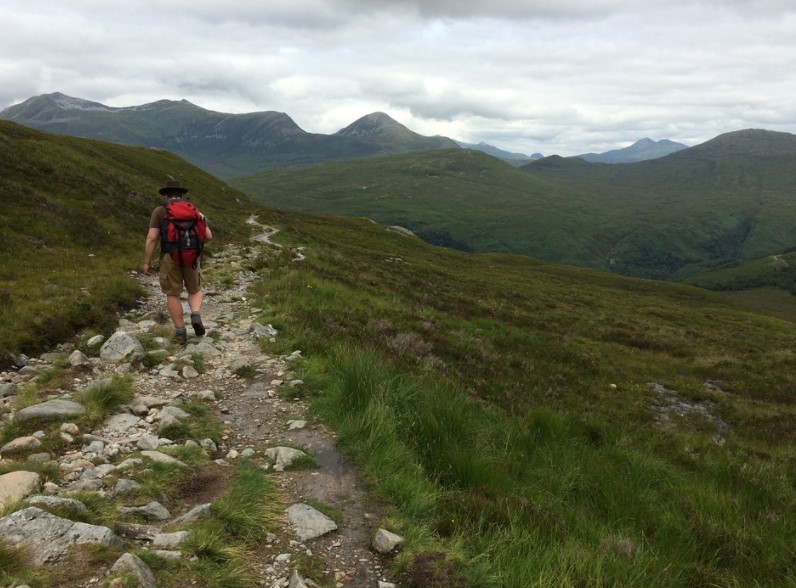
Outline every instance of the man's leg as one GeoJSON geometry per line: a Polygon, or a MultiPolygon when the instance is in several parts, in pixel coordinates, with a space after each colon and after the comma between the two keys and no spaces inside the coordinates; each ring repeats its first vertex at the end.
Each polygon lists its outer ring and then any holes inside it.
{"type": "Polygon", "coordinates": [[[183,307],[180,296],[167,295],[167,309],[175,327],[178,328],[185,328],[183,307]]]}
{"type": "Polygon", "coordinates": [[[203,293],[201,290],[194,293],[188,295],[188,302],[191,312],[199,314],[201,312],[201,308],[203,300],[203,293]]]}
{"type": "Polygon", "coordinates": [[[201,319],[201,309],[203,298],[203,292],[200,290],[192,294],[189,294],[188,299],[189,306],[191,310],[191,324],[196,335],[201,337],[206,333],[205,329],[201,319]]]}

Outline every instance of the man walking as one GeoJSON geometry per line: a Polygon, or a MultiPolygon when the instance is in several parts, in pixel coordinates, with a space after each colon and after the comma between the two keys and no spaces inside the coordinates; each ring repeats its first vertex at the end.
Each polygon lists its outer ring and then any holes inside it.
{"type": "Polygon", "coordinates": [[[161,288],[167,299],[167,308],[175,328],[175,341],[184,345],[188,339],[180,296],[184,287],[188,294],[188,303],[191,313],[191,323],[196,336],[204,336],[205,330],[201,318],[201,308],[203,300],[201,262],[201,251],[203,243],[212,239],[212,234],[204,217],[184,196],[189,191],[176,180],[169,180],[158,192],[166,197],[166,204],[156,207],[152,212],[145,244],[143,271],[146,276],[151,274],[151,262],[156,246],[160,240],[160,257],[159,280],[161,288]]]}

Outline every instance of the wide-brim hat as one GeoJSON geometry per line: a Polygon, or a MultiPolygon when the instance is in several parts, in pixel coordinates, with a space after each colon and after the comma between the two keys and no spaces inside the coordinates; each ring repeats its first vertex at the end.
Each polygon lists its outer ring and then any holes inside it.
{"type": "Polygon", "coordinates": [[[175,180],[168,180],[163,187],[158,190],[161,195],[165,195],[173,192],[177,192],[183,194],[187,193],[189,190],[181,185],[179,181],[175,180]]]}

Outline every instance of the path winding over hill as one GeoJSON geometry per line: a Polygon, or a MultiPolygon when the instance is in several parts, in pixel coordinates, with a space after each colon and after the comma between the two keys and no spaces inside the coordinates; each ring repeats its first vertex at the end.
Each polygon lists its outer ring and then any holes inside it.
{"type": "MultiPolygon", "coordinates": [[[[178,407],[183,400],[203,398],[212,406],[223,429],[221,443],[208,451],[211,460],[192,475],[192,487],[179,505],[171,505],[174,517],[215,499],[225,491],[230,462],[246,456],[274,472],[273,477],[283,496],[284,506],[323,503],[336,513],[337,530],[309,539],[300,539],[294,521],[286,516],[281,533],[273,533],[253,550],[251,565],[261,586],[272,587],[314,585],[292,575],[295,560],[308,556],[323,562],[323,585],[361,588],[396,587],[385,575],[383,557],[371,547],[372,538],[380,526],[379,508],[369,497],[356,472],[336,449],[333,431],[310,417],[307,404],[290,391],[304,385],[292,375],[291,366],[303,360],[299,350],[281,358],[262,353],[258,337],[279,335],[258,322],[246,296],[246,289],[257,277],[243,268],[246,256],[257,256],[259,247],[277,247],[261,236],[251,251],[230,246],[207,263],[240,265],[233,286],[224,289],[208,283],[202,314],[208,333],[203,340],[190,334],[186,351],[203,354],[204,373],[178,366],[179,352],[152,369],[142,368],[140,363],[91,357],[74,367],[73,390],[58,389],[47,393],[47,400],[73,397],[73,392],[119,372],[133,372],[137,399],[103,422],[102,428],[89,432],[71,430],[75,440],[64,455],[55,456],[64,478],[41,488],[42,494],[56,497],[79,488],[117,497],[120,490],[103,482],[124,458],[142,448],[141,441],[154,439],[155,451],[169,446],[158,446],[157,429],[170,406],[178,407]],[[318,468],[281,471],[266,454],[266,449],[280,447],[300,448],[316,461],[318,468]]],[[[163,320],[165,303],[155,276],[138,276],[149,293],[138,308],[120,320],[119,331],[135,336],[156,326],[154,319],[163,320]]],[[[16,372],[0,374],[0,382],[21,389],[40,372],[73,350],[73,346],[63,345],[60,353],[31,359],[28,366],[16,372]]],[[[96,586],[109,570],[99,569],[72,586],[96,586]]],[[[151,536],[136,540],[125,536],[126,550],[148,548],[151,536]]],[[[160,523],[158,531],[170,532],[171,516],[160,523]]],[[[34,482],[25,496],[38,495],[40,484],[34,482]]],[[[60,565],[56,555],[46,565],[60,565]]],[[[8,540],[1,531],[4,519],[0,519],[0,539],[8,540]]],[[[261,235],[272,235],[275,230],[269,228],[261,235]]]]}

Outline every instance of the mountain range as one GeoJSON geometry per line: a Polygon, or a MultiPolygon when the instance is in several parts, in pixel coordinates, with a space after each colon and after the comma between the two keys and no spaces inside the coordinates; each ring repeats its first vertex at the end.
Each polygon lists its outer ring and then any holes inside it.
{"type": "Polygon", "coordinates": [[[655,141],[649,138],[644,138],[639,140],[627,147],[602,153],[589,153],[576,156],[591,163],[606,163],[610,164],[621,163],[629,163],[660,158],[675,152],[688,148],[688,146],[683,144],[666,139],[655,141]]]}
{"type": "MultiPolygon", "coordinates": [[[[444,148],[463,148],[481,151],[518,166],[543,157],[538,153],[530,156],[506,151],[485,143],[462,143],[442,136],[427,137],[414,132],[382,112],[371,113],[331,135],[305,132],[285,113],[269,111],[241,114],[232,114],[210,111],[186,101],[163,100],[132,107],[113,107],[55,92],[30,98],[0,112],[0,118],[52,133],[97,139],[115,143],[167,149],[222,179],[236,178],[271,169],[308,166],[326,162],[444,148]]],[[[662,156],[671,148],[645,139],[643,144],[604,154],[602,161],[614,163],[662,156]]],[[[603,157],[597,153],[582,157],[603,157]]]]}

